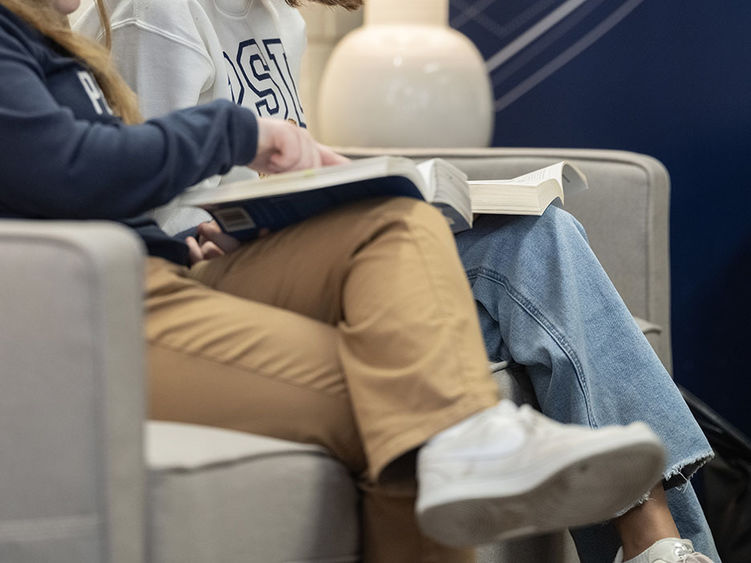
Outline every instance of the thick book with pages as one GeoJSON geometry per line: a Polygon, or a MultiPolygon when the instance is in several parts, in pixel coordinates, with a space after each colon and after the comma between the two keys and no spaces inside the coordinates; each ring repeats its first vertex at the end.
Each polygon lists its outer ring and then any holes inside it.
{"type": "Polygon", "coordinates": [[[587,186],[584,176],[567,162],[548,167],[554,170],[541,175],[536,185],[528,177],[548,169],[542,169],[513,181],[469,181],[463,172],[443,159],[432,159],[418,164],[405,157],[381,156],[357,160],[341,165],[277,174],[257,179],[224,184],[214,188],[197,188],[179,196],[176,204],[203,208],[215,218],[223,230],[241,240],[254,239],[263,228],[274,231],[322,213],[336,206],[373,197],[400,196],[422,199],[438,207],[447,219],[453,231],[457,232],[471,228],[473,213],[541,214],[550,202],[558,196],[562,201],[566,184],[572,184],[574,190],[587,186]],[[497,191],[497,198],[490,194],[497,191]]]}
{"type": "Polygon", "coordinates": [[[473,213],[481,214],[541,215],[550,204],[557,200],[563,205],[565,195],[584,190],[588,187],[585,175],[579,168],[567,161],[562,161],[509,180],[474,180],[468,182],[473,213]]]}

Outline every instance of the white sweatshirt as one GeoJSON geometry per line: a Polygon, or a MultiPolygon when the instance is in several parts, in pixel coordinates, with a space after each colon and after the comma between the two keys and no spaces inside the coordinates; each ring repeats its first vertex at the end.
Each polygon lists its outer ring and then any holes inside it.
{"type": "MultiPolygon", "coordinates": [[[[302,127],[306,124],[297,89],[301,61],[305,45],[305,23],[298,11],[281,0],[106,0],[111,19],[113,60],[126,81],[138,94],[140,108],[145,118],[155,117],[173,110],[224,97],[255,111],[257,115],[291,120],[302,127]]],[[[169,208],[158,209],[155,216],[165,230],[172,233],[192,226],[209,217],[201,211],[169,208]]],[[[102,33],[96,7],[91,5],[76,22],[75,30],[85,35],[102,41],[102,33]]],[[[226,182],[255,176],[248,168],[237,167],[221,180],[226,182]]],[[[220,179],[216,178],[202,185],[217,185],[220,179]]]]}

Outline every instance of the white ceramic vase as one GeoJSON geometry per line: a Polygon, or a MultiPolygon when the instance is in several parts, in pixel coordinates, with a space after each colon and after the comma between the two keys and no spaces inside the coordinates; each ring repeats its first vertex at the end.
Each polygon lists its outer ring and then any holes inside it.
{"type": "Polygon", "coordinates": [[[376,147],[486,147],[491,139],[494,115],[491,85],[482,56],[471,41],[448,26],[448,0],[369,0],[365,5],[365,25],[346,35],[335,48],[326,66],[319,91],[318,121],[321,140],[329,145],[376,147]]]}

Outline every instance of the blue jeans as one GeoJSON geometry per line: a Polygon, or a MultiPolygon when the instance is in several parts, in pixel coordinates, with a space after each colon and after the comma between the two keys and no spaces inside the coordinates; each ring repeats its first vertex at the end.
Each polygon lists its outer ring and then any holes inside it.
{"type": "MultiPolygon", "coordinates": [[[[720,562],[707,522],[688,478],[713,452],[673,381],[646,340],[590,248],[583,227],[566,211],[552,205],[541,217],[479,216],[473,229],[457,234],[456,242],[476,300],[489,360],[510,361],[524,365],[543,413],[555,420],[597,427],[612,424],[625,424],[639,420],[646,422],[663,441],[667,449],[667,462],[664,474],[670,508],[682,537],[692,540],[696,549],[716,561],[720,562]]],[[[600,563],[612,561],[620,542],[611,523],[572,531],[582,563],[600,563]]]]}

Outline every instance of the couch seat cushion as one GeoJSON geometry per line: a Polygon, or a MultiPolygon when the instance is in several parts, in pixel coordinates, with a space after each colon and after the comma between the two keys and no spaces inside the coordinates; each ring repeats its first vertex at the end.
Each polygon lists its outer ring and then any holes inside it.
{"type": "Polygon", "coordinates": [[[358,493],[346,468],[328,455],[322,448],[228,430],[188,424],[152,421],[146,424],[146,456],[148,468],[148,559],[154,563],[229,562],[317,562],[342,563],[359,560],[359,540],[358,493]]]}

